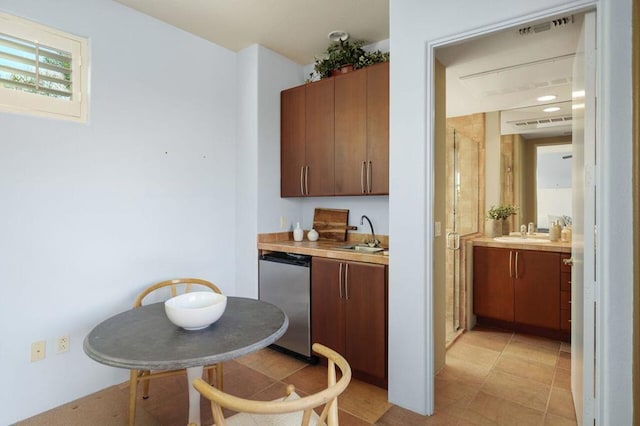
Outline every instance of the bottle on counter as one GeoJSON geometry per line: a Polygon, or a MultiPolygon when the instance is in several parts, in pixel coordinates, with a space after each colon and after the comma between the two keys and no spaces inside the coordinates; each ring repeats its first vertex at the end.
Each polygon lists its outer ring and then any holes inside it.
{"type": "Polygon", "coordinates": [[[295,241],[302,241],[303,239],[303,234],[304,234],[302,229],[300,226],[299,222],[297,222],[296,227],[293,231],[294,242],[295,241]]]}
{"type": "Polygon", "coordinates": [[[572,235],[572,231],[570,226],[564,226],[561,232],[561,241],[564,242],[571,242],[572,235]]]}
{"type": "Polygon", "coordinates": [[[549,240],[552,241],[558,241],[560,237],[560,226],[556,221],[552,222],[549,228],[549,240]]]}

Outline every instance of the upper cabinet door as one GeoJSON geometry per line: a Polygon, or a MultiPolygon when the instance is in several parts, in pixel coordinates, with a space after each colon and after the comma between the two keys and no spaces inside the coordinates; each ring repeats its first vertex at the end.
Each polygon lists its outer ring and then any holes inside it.
{"type": "Polygon", "coordinates": [[[367,163],[370,194],[380,195],[389,193],[389,62],[366,67],[367,75],[367,163]]]}
{"type": "Polygon", "coordinates": [[[306,89],[304,85],[280,92],[281,94],[281,197],[289,197],[304,196],[305,149],[306,137],[306,89]]]}
{"type": "Polygon", "coordinates": [[[335,78],[335,195],[361,195],[367,193],[367,179],[366,175],[367,157],[367,71],[361,70],[342,75],[335,78]]]}
{"type": "Polygon", "coordinates": [[[305,183],[306,195],[313,196],[334,196],[334,79],[330,78],[304,85],[306,89],[306,158],[305,183]]]}

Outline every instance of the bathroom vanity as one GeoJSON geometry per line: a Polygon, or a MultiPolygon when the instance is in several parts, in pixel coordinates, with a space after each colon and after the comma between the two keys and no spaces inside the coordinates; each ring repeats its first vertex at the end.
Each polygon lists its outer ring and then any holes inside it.
{"type": "Polygon", "coordinates": [[[571,244],[556,242],[499,242],[491,238],[481,238],[473,241],[473,311],[476,316],[478,324],[491,325],[567,341],[570,337],[571,293],[571,267],[565,264],[564,260],[570,258],[571,244]]]}

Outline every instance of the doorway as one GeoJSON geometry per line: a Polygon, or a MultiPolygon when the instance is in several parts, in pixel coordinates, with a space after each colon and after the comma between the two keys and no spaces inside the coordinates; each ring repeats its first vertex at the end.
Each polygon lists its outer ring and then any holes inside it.
{"type": "MultiPolygon", "coordinates": [[[[519,133],[528,137],[542,138],[544,133],[551,138],[551,132],[545,133],[545,131],[556,130],[555,136],[565,136],[576,130],[571,128],[571,110],[572,78],[564,79],[550,79],[547,83],[555,83],[545,85],[543,81],[535,81],[528,86],[520,79],[521,86],[515,88],[501,87],[500,74],[512,73],[514,78],[509,84],[531,71],[527,66],[495,66],[483,72],[473,72],[465,74],[459,74],[453,77],[465,81],[465,88],[469,94],[474,94],[472,80],[484,83],[488,82],[494,85],[483,93],[488,100],[492,96],[497,96],[480,109],[474,112],[492,112],[499,111],[504,112],[500,125],[499,139],[501,134],[519,133]],[[545,87],[556,90],[565,85],[565,99],[560,99],[561,103],[568,103],[569,115],[561,113],[555,116],[517,117],[518,112],[524,114],[532,111],[523,111],[532,105],[526,105],[531,99],[519,100],[524,104],[505,109],[496,107],[498,94],[509,94],[514,99],[519,92],[534,92],[538,89],[545,87]],[[506,132],[508,125],[515,126],[520,126],[519,132],[506,132]],[[504,118],[515,114],[517,116],[510,120],[504,118]],[[563,125],[553,126],[555,122],[563,125]],[[558,127],[552,130],[551,127],[558,127]]],[[[449,70],[450,64],[460,64],[466,54],[471,55],[475,58],[479,57],[478,46],[483,40],[497,33],[485,35],[469,41],[456,40],[450,44],[439,46],[434,52],[439,61],[447,67],[447,80],[449,80],[449,70]],[[455,44],[456,52],[447,59],[446,50],[455,44]]],[[[447,234],[447,246],[449,251],[455,252],[460,245],[459,241],[460,233],[456,215],[460,212],[459,201],[455,196],[461,188],[456,187],[460,182],[455,180],[456,173],[455,163],[452,167],[454,179],[452,185],[447,187],[447,192],[451,193],[453,211],[451,229],[447,234]]],[[[451,309],[455,312],[460,305],[455,296],[456,292],[460,294],[460,286],[456,284],[456,275],[460,277],[460,272],[463,268],[459,262],[460,257],[454,253],[450,255],[452,264],[447,276],[453,276],[451,289],[446,292],[452,294],[451,303],[451,309]]],[[[558,66],[558,62],[569,62],[570,76],[572,71],[578,42],[576,37],[573,41],[573,53],[552,56],[549,61],[543,60],[533,60],[529,62],[540,68],[552,63],[558,66]]],[[[505,31],[535,31],[545,26],[547,22],[536,22],[529,24],[524,24],[515,29],[511,28],[505,31]]],[[[449,316],[449,297],[447,297],[447,317],[445,324],[447,335],[456,328],[456,319],[454,315],[449,316]]],[[[581,26],[580,16],[572,16],[565,21],[565,17],[552,17],[546,18],[552,22],[559,18],[564,22],[578,22],[581,26]]],[[[485,190],[490,185],[487,181],[487,187],[478,190],[487,201],[490,206],[489,199],[493,196],[485,190]]],[[[489,158],[485,164],[487,170],[491,167],[500,167],[500,158],[492,164],[489,158]]],[[[577,408],[582,406],[582,390],[576,390],[577,398],[581,398],[576,404],[577,408]]],[[[556,112],[555,106],[546,105],[550,112],[556,112]]],[[[458,145],[450,152],[453,159],[457,158],[455,149],[458,145]]],[[[447,89],[447,109],[449,109],[450,93],[447,89]]],[[[584,212],[588,216],[594,212],[584,212]]],[[[492,58],[488,58],[487,62],[492,62],[492,58]]],[[[446,155],[449,157],[449,148],[446,155]]],[[[582,370],[577,373],[582,375],[582,370]]],[[[446,116],[450,116],[449,110],[446,116]]],[[[449,229],[449,221],[446,225],[449,229]]],[[[585,373],[593,374],[593,371],[585,373]]],[[[497,202],[503,201],[498,198],[497,202]]],[[[450,133],[449,128],[446,135],[450,133]]],[[[467,99],[465,103],[470,103],[467,99]]]]}

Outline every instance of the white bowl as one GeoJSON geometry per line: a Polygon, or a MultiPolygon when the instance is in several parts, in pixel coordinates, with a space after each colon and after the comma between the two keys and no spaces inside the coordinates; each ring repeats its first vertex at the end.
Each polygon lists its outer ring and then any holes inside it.
{"type": "Polygon", "coordinates": [[[182,294],[169,299],[165,303],[165,311],[167,316],[172,323],[187,330],[199,330],[207,327],[219,319],[225,311],[227,300],[227,296],[209,291],[200,291],[182,294]]]}

